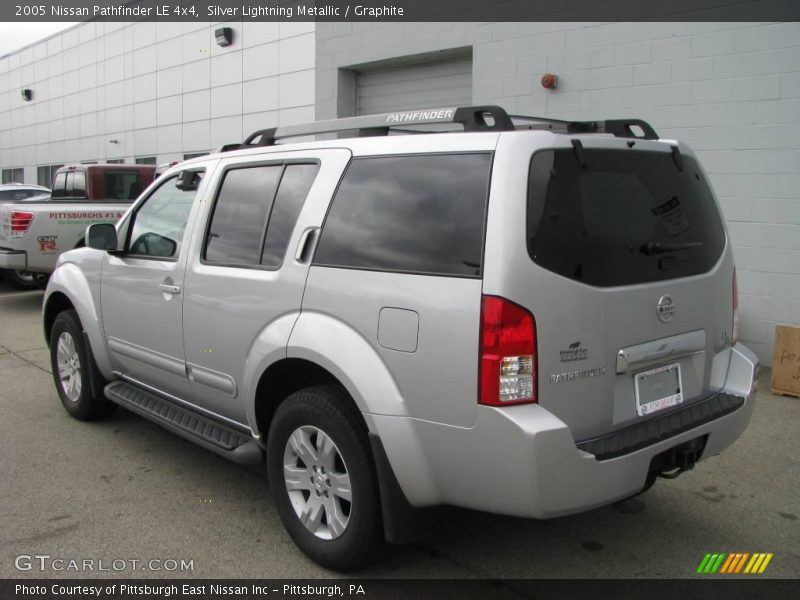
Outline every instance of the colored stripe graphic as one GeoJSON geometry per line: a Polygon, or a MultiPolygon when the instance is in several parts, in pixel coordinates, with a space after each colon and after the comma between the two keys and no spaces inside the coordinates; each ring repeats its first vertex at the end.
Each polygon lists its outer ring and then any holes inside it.
{"type": "Polygon", "coordinates": [[[757,553],[753,554],[751,559],[745,568],[744,573],[750,573],[755,571],[758,567],[763,559],[764,555],[757,553]]]}
{"type": "Polygon", "coordinates": [[[758,571],[759,574],[763,573],[773,556],[773,553],[767,553],[765,558],[760,567],[758,571]]]}
{"type": "Polygon", "coordinates": [[[705,573],[705,568],[709,561],[711,557],[711,554],[707,553],[701,562],[697,569],[696,573],[705,573]]]}
{"type": "Polygon", "coordinates": [[[728,573],[729,569],[733,562],[735,555],[733,554],[729,554],[722,567],[720,571],[720,573],[728,573]]]}
{"type": "Polygon", "coordinates": [[[704,574],[763,574],[767,566],[773,557],[773,553],[706,553],[695,573],[704,574]]]}
{"type": "Polygon", "coordinates": [[[734,572],[738,574],[742,569],[745,563],[745,562],[749,556],[749,553],[745,553],[739,556],[741,556],[741,557],[738,563],[734,572]]]}
{"type": "Polygon", "coordinates": [[[722,563],[726,556],[726,553],[716,553],[711,555],[702,572],[708,574],[713,574],[717,572],[722,563]]]}

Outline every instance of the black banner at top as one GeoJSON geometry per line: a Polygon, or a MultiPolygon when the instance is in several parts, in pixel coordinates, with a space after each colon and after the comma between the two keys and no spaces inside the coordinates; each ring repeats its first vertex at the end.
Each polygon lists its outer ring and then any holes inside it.
{"type": "Polygon", "coordinates": [[[110,21],[138,21],[143,20],[166,21],[315,21],[346,22],[493,21],[725,21],[800,21],[800,1],[796,0],[353,0],[113,0],[12,0],[0,3],[0,20],[13,22],[105,20],[110,21]]]}

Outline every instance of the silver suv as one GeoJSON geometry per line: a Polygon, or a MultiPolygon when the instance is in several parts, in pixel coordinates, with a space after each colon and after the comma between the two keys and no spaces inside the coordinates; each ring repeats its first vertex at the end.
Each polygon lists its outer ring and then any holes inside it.
{"type": "Polygon", "coordinates": [[[56,387],[66,410],[80,420],[102,417],[119,404],[235,462],[266,463],[274,503],[293,541],[310,557],[330,569],[355,569],[373,559],[385,542],[406,542],[423,535],[435,506],[452,505],[522,517],[548,518],[592,509],[643,492],[660,476],[675,476],[733,443],[749,424],[758,360],[737,339],[737,292],[730,244],[707,176],[687,146],[660,138],[643,120],[572,122],[510,116],[496,106],[402,112],[257,131],[236,149],[179,163],[149,187],[117,225],[91,225],[86,247],[63,254],[47,288],[43,313],[56,387]],[[326,141],[278,143],[325,133],[326,141]]]}

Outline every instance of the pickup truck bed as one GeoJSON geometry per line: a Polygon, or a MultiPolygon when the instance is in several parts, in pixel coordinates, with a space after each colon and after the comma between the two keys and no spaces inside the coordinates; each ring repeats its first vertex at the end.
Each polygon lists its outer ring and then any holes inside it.
{"type": "Polygon", "coordinates": [[[37,197],[27,200],[0,204],[0,269],[6,269],[45,273],[53,272],[58,254],[83,245],[84,231],[89,224],[99,222],[116,222],[131,204],[132,200],[118,201],[63,201],[37,197]]]}
{"type": "Polygon", "coordinates": [[[22,275],[30,273],[43,275],[39,279],[43,282],[55,268],[57,258],[62,252],[83,246],[85,231],[89,224],[101,222],[116,223],[138,196],[153,180],[155,167],[143,165],[95,164],[62,166],[55,174],[51,196],[39,196],[0,203],[0,268],[22,275]]]}

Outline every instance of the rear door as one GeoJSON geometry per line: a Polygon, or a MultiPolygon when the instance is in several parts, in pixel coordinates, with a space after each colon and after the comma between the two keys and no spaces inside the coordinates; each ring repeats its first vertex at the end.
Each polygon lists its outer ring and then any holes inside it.
{"type": "MultiPolygon", "coordinates": [[[[310,258],[302,254],[304,248],[311,248],[321,225],[328,202],[350,157],[350,151],[343,149],[321,149],[224,160],[213,184],[212,201],[205,204],[193,245],[186,281],[183,314],[187,369],[193,402],[217,414],[240,423],[246,423],[246,405],[241,399],[245,370],[255,345],[263,349],[270,337],[263,335],[277,320],[286,317],[293,320],[299,314],[310,258]]],[[[284,345],[286,340],[273,339],[273,344],[284,345]]]]}
{"type": "Polygon", "coordinates": [[[725,229],[705,173],[688,153],[673,155],[670,144],[585,137],[578,148],[561,143],[552,149],[525,152],[525,206],[515,205],[525,216],[519,247],[504,275],[487,283],[500,288],[500,293],[530,309],[537,322],[539,403],[567,423],[576,439],[587,439],[660,414],[707,396],[716,385],[710,376],[713,356],[731,340],[732,262],[724,259],[725,229]]]}

